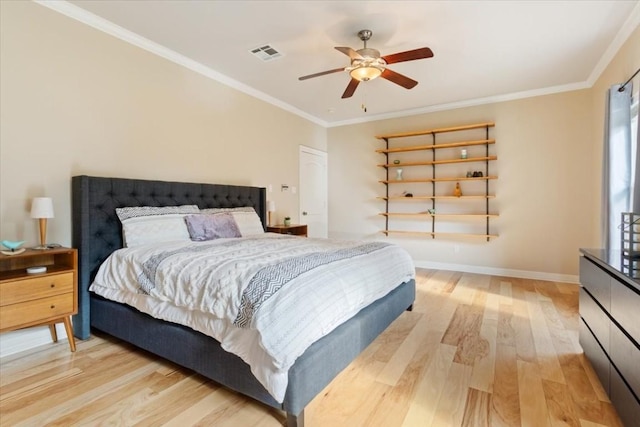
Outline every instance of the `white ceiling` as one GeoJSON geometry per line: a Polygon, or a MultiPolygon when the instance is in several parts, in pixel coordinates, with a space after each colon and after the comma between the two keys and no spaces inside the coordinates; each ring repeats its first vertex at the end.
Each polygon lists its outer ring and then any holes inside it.
{"type": "Polygon", "coordinates": [[[124,1],[74,0],[70,2],[39,2],[45,5],[241,90],[326,126],[332,126],[588,87],[592,84],[618,49],[640,22],[640,4],[638,0],[577,1],[192,1],[124,1]],[[333,48],[337,46],[363,47],[356,34],[361,29],[371,29],[374,35],[367,45],[386,55],[427,46],[435,53],[433,58],[389,65],[391,69],[420,82],[415,88],[408,90],[382,79],[361,83],[352,98],[342,100],[341,96],[349,81],[348,73],[340,72],[300,82],[297,77],[349,65],[349,58],[333,48]],[[264,63],[248,51],[268,43],[284,55],[264,63]]]}

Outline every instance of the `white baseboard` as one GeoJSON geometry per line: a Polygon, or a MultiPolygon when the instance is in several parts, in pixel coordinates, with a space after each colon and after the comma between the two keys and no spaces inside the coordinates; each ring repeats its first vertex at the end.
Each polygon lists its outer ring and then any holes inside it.
{"type": "Polygon", "coordinates": [[[569,283],[579,283],[579,276],[575,275],[571,275],[531,271],[511,269],[496,268],[480,266],[424,261],[414,261],[415,266],[419,268],[436,269],[454,271],[500,276],[558,282],[569,283]]]}
{"type": "MultiPolygon", "coordinates": [[[[0,358],[14,354],[40,346],[53,343],[48,326],[42,326],[4,333],[0,337],[0,358]]],[[[58,341],[67,341],[66,331],[62,323],[56,325],[56,329],[58,341]]]]}

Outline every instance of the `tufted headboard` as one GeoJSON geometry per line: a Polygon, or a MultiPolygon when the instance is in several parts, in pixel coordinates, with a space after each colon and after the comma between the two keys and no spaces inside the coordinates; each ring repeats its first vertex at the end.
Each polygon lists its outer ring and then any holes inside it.
{"type": "Polygon", "coordinates": [[[114,251],[122,247],[121,225],[115,211],[118,207],[146,206],[172,206],[190,204],[198,205],[201,209],[205,208],[253,206],[264,224],[266,224],[266,189],[258,187],[155,181],[132,179],[83,176],[72,177],[72,244],[78,251],[78,313],[73,320],[75,335],[82,340],[88,338],[90,333],[90,302],[88,289],[101,263],[114,251]]]}

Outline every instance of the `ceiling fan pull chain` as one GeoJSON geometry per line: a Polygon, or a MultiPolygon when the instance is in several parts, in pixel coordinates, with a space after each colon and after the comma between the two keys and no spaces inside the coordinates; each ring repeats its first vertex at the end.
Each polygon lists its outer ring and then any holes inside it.
{"type": "Polygon", "coordinates": [[[366,87],[365,87],[362,93],[362,99],[361,108],[365,113],[367,112],[366,101],[367,91],[366,87]]]}

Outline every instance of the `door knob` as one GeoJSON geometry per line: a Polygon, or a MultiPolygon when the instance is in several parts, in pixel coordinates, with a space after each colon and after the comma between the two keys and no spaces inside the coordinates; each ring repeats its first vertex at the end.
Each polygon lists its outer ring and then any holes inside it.
{"type": "Polygon", "coordinates": [[[301,213],[305,216],[308,214],[306,213],[308,212],[304,211],[301,213]]]}

